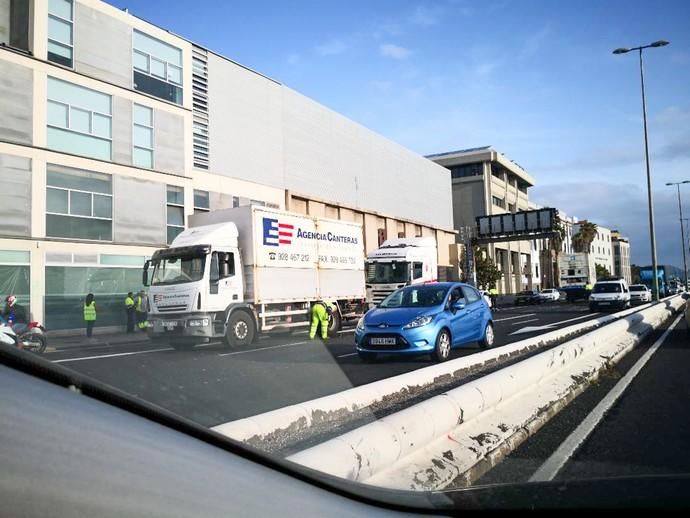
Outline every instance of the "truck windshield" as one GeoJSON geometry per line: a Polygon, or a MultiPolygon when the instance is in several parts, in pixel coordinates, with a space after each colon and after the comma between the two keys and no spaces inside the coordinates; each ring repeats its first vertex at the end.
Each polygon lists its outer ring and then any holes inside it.
{"type": "Polygon", "coordinates": [[[391,262],[368,262],[367,267],[367,283],[372,284],[403,283],[409,281],[409,263],[393,261],[391,262]]]}
{"type": "Polygon", "coordinates": [[[162,259],[154,265],[154,270],[151,284],[154,286],[159,285],[167,285],[198,281],[203,278],[206,255],[201,256],[169,257],[162,259]]]}

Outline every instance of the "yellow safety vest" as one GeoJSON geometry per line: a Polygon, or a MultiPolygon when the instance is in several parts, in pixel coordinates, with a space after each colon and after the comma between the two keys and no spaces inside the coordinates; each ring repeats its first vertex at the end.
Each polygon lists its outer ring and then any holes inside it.
{"type": "Polygon", "coordinates": [[[142,296],[138,296],[136,302],[136,308],[135,308],[137,312],[143,312],[143,298],[142,296]]]}
{"type": "Polygon", "coordinates": [[[125,305],[128,310],[130,306],[134,306],[134,300],[130,297],[126,297],[125,301],[125,305]]]}
{"type": "Polygon", "coordinates": [[[83,310],[84,316],[84,320],[87,321],[95,321],[96,319],[96,311],[95,300],[88,305],[84,304],[83,310]]]}

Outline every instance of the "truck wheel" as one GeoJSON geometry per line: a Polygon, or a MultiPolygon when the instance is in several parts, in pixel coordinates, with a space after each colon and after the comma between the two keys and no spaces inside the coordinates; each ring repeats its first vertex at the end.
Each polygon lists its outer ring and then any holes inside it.
{"type": "Polygon", "coordinates": [[[339,314],[337,310],[332,312],[329,319],[328,332],[329,336],[334,336],[341,328],[341,319],[339,314]]]}
{"type": "Polygon", "coordinates": [[[255,328],[253,320],[250,315],[243,311],[237,311],[232,314],[228,322],[225,338],[226,345],[231,347],[246,346],[251,344],[254,340],[255,332],[255,328]]]}

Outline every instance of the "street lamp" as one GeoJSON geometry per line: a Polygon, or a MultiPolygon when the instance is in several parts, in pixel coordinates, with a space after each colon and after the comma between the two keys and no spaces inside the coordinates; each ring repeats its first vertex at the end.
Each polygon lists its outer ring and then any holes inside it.
{"type": "Polygon", "coordinates": [[[671,186],[675,185],[677,188],[678,198],[679,212],[679,216],[681,232],[681,244],[683,255],[683,260],[684,284],[687,289],[687,284],[688,280],[687,275],[687,267],[686,254],[685,247],[686,249],[685,241],[683,221],[683,217],[681,201],[680,192],[680,185],[690,183],[690,180],[687,180],[679,182],[669,182],[664,185],[671,186]]]}
{"type": "Polygon", "coordinates": [[[648,144],[646,106],[643,67],[642,50],[648,48],[653,48],[666,46],[670,43],[664,40],[660,40],[647,45],[631,48],[618,48],[613,51],[614,54],[624,54],[635,50],[639,50],[640,77],[641,81],[642,103],[645,153],[647,181],[650,236],[653,276],[653,292],[654,300],[659,300],[659,292],[657,262],[655,232],[652,192],[648,144]]]}

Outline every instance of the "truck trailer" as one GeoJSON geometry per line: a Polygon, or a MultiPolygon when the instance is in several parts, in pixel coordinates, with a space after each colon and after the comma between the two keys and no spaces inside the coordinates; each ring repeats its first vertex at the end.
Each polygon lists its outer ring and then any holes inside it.
{"type": "Polygon", "coordinates": [[[334,304],[336,308],[331,318],[330,331],[338,330],[343,320],[360,318],[365,309],[363,232],[361,224],[298,214],[254,205],[190,216],[190,227],[176,237],[169,248],[157,250],[144,266],[144,284],[149,286],[149,335],[153,340],[164,339],[180,350],[222,338],[229,347],[251,344],[260,333],[309,326],[311,305],[320,299],[334,304]]]}

